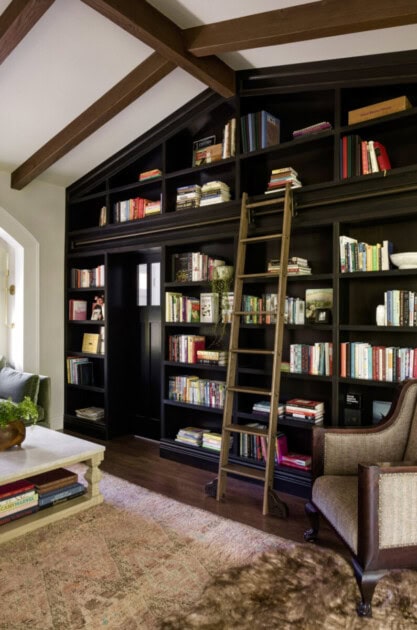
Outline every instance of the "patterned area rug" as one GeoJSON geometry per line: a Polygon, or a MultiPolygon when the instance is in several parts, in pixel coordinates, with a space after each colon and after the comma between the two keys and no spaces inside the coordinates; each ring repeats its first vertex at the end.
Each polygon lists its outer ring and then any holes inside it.
{"type": "MultiPolygon", "coordinates": [[[[100,485],[106,503],[1,545],[0,566],[0,629],[60,630],[98,629],[105,628],[125,630],[157,628],[161,618],[188,608],[200,598],[204,586],[220,569],[246,563],[264,551],[270,551],[288,545],[284,540],[180,503],[104,473],[100,485]]],[[[80,472],[84,470],[81,466],[73,468],[80,472]]]]}
{"type": "Polygon", "coordinates": [[[209,630],[284,629],[357,629],[406,630],[417,626],[417,574],[412,572],[395,572],[380,581],[374,599],[374,619],[357,619],[355,609],[358,593],[351,568],[347,562],[335,554],[307,544],[296,544],[161,496],[104,473],[101,488],[105,498],[104,504],[2,545],[0,561],[1,630],[64,630],[98,630],[104,628],[126,630],[147,629],[182,630],[197,628],[209,630]]]}

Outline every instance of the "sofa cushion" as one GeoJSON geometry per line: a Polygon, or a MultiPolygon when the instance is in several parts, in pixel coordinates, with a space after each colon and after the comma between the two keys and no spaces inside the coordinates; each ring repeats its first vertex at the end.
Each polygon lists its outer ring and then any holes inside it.
{"type": "Polygon", "coordinates": [[[0,397],[6,399],[10,398],[14,402],[21,402],[26,395],[36,404],[38,396],[39,384],[39,376],[34,374],[18,371],[8,367],[3,367],[0,371],[0,397]]]}

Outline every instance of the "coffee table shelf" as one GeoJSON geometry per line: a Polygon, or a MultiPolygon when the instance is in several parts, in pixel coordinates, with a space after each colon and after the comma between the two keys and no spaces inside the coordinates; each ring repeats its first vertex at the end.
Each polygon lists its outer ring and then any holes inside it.
{"type": "Polygon", "coordinates": [[[44,509],[0,526],[0,542],[4,542],[99,504],[104,500],[99,489],[99,483],[101,476],[99,466],[104,457],[105,447],[76,437],[67,435],[44,427],[32,426],[27,428],[26,438],[21,448],[14,447],[9,450],[0,453],[0,485],[8,483],[62,467],[70,466],[77,463],[83,463],[88,467],[84,477],[87,482],[86,494],[82,496],[44,509]]]}

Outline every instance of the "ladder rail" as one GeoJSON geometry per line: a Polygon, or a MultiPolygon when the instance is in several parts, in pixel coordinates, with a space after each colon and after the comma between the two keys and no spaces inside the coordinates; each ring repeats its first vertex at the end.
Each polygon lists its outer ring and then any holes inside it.
{"type": "MultiPolygon", "coordinates": [[[[283,337],[287,280],[287,268],[289,252],[291,221],[293,211],[291,185],[287,184],[284,196],[260,202],[248,203],[248,193],[242,194],[241,213],[235,269],[234,296],[234,307],[232,312],[229,348],[229,358],[226,379],[226,390],[223,416],[221,445],[216,494],[217,500],[221,500],[225,493],[228,474],[234,473],[246,477],[260,479],[264,483],[263,500],[263,515],[268,514],[270,497],[273,490],[273,476],[275,460],[283,337]],[[267,429],[258,432],[247,430],[247,434],[267,436],[265,470],[254,473],[252,469],[243,465],[236,466],[229,463],[229,453],[233,431],[233,413],[235,396],[241,393],[257,393],[270,397],[270,408],[267,429]],[[238,349],[241,317],[246,312],[241,309],[244,282],[252,279],[272,277],[277,279],[277,309],[273,349],[238,349]],[[255,354],[272,355],[271,387],[267,388],[242,387],[237,385],[238,355],[245,354],[255,354]],[[280,240],[281,244],[279,249],[281,265],[278,273],[245,274],[247,246],[253,243],[272,240],[280,240]],[[260,236],[248,236],[249,226],[254,219],[257,208],[283,205],[282,232],[260,236]]],[[[236,433],[245,433],[243,426],[236,430],[236,433]]],[[[261,210],[260,214],[274,212],[261,210]]]]}

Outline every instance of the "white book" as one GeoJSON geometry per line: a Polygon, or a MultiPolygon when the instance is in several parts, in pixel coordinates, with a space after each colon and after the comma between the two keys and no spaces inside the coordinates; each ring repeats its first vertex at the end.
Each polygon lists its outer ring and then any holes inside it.
{"type": "Polygon", "coordinates": [[[219,318],[219,293],[200,293],[200,322],[205,323],[217,323],[219,318]]]}

